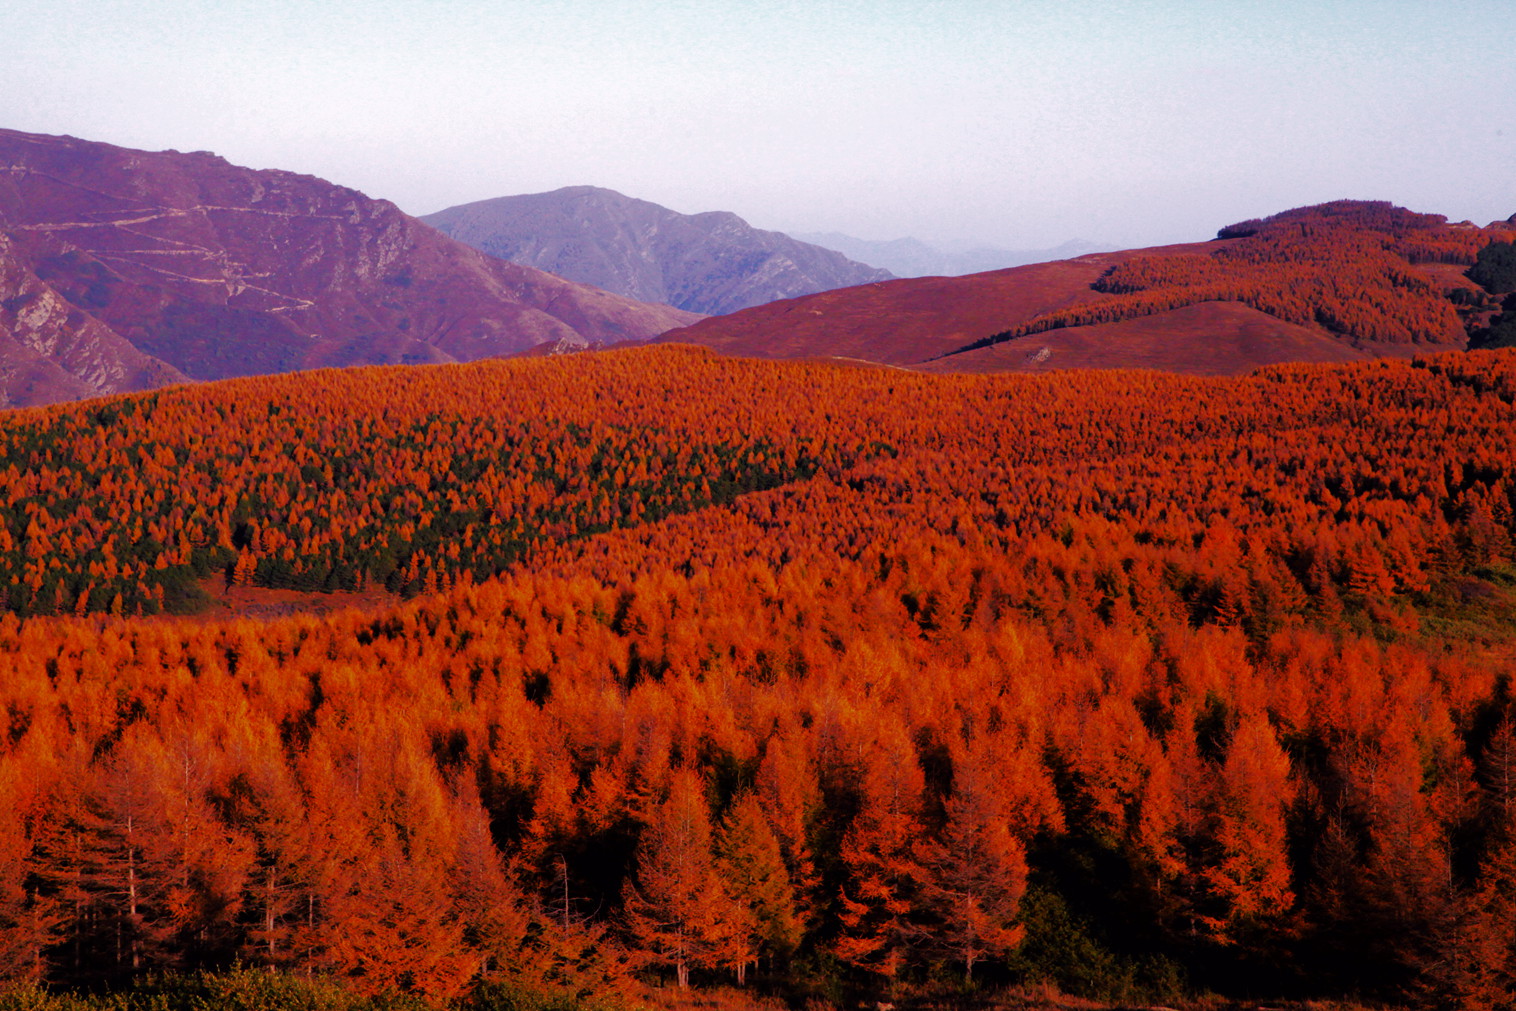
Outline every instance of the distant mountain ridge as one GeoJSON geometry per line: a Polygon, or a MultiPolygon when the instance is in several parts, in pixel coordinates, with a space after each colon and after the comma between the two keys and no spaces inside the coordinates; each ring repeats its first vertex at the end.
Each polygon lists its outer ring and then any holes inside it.
{"type": "Polygon", "coordinates": [[[307,175],[237,167],[210,153],[146,152],[76,139],[0,130],[0,407],[26,405],[155,387],[174,382],[357,364],[463,361],[515,353],[550,340],[595,343],[645,339],[699,318],[664,305],[648,305],[486,256],[403,214],[392,204],[307,175]]]}
{"type": "Polygon", "coordinates": [[[1081,239],[1070,240],[1055,247],[1035,250],[1012,250],[983,246],[960,249],[942,249],[912,237],[885,241],[865,240],[841,233],[793,233],[796,238],[841,252],[850,258],[880,266],[901,278],[932,276],[959,276],[1036,263],[1070,259],[1090,254],[1115,251],[1114,247],[1081,239]]]}
{"type": "Polygon", "coordinates": [[[687,215],[598,186],[572,186],[545,193],[501,197],[452,207],[420,218],[448,235],[486,253],[643,301],[661,302],[696,313],[719,315],[784,298],[891,279],[890,272],[852,260],[834,250],[803,242],[785,234],[754,228],[734,213],[718,211],[687,215]]]}

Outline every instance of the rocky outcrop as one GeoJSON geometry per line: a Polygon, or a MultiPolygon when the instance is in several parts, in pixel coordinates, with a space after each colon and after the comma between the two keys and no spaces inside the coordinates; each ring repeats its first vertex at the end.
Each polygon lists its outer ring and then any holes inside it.
{"type": "Polygon", "coordinates": [[[69,138],[0,131],[0,403],[23,404],[147,388],[173,382],[341,365],[457,361],[515,353],[547,341],[570,339],[593,343],[646,339],[699,318],[663,305],[648,305],[483,255],[400,212],[394,205],[310,176],[237,167],[210,153],[143,152],[69,138]]]}
{"type": "Polygon", "coordinates": [[[150,388],[187,379],[179,370],[141,351],[39,277],[9,237],[0,232],[0,407],[20,406],[76,399],[108,391],[150,388]]]}
{"type": "Polygon", "coordinates": [[[600,187],[577,186],[539,194],[505,197],[458,206],[421,218],[445,233],[484,252],[643,301],[660,302],[703,314],[722,314],[784,298],[890,279],[889,272],[852,261],[835,251],[799,241],[781,233],[756,229],[732,212],[714,212],[686,215],[600,187]]]}

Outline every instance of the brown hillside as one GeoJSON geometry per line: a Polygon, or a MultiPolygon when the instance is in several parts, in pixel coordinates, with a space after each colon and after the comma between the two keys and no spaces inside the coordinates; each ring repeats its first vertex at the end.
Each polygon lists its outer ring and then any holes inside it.
{"type": "Polygon", "coordinates": [[[704,321],[664,335],[660,340],[701,344],[729,354],[765,358],[844,357],[898,365],[914,365],[955,350],[1016,320],[1027,319],[1093,298],[1104,298],[1089,287],[1113,265],[1143,253],[1178,253],[1206,250],[1222,243],[1211,242],[1145,250],[1095,254],[1077,258],[958,277],[925,277],[882,282],[776,302],[704,321]]]}
{"type": "Polygon", "coordinates": [[[936,372],[1032,372],[1077,368],[1143,368],[1199,375],[1239,374],[1261,366],[1285,362],[1343,362],[1375,357],[1311,329],[1289,323],[1235,302],[1204,302],[1158,314],[1091,326],[1064,328],[1026,336],[920,365],[921,370],[936,372]]]}
{"type": "Polygon", "coordinates": [[[698,318],[667,306],[648,305],[484,255],[403,214],[394,205],[310,176],[237,167],[209,153],[143,152],[69,138],[0,131],[0,339],[0,403],[11,405],[146,388],[172,382],[355,364],[442,362],[506,355],[545,341],[568,339],[589,342],[644,339],[698,318]]]}
{"type": "Polygon", "coordinates": [[[1464,346],[1466,324],[1446,293],[1469,285],[1461,274],[1482,246],[1511,235],[1505,222],[1483,229],[1379,202],[1337,201],[1222,228],[1216,241],[1105,254],[963,277],[911,279],[845,290],[766,306],[671,333],[663,339],[704,344],[728,353],[766,357],[839,357],[935,371],[986,371],[1081,367],[1152,367],[1199,374],[1234,373],[1278,361],[1339,361],[1367,357],[1398,357],[1464,346]]]}

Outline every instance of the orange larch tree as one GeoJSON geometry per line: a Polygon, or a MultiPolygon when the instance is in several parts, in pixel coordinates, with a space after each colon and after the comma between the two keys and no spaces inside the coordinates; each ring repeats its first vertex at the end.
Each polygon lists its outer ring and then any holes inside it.
{"type": "Polygon", "coordinates": [[[724,890],[713,865],[710,819],[700,775],[689,768],[672,772],[666,799],[653,811],[639,842],[635,878],[627,883],[625,914],[628,931],[642,950],[659,963],[673,967],[679,987],[688,987],[691,969],[719,964],[735,929],[724,890]]]}

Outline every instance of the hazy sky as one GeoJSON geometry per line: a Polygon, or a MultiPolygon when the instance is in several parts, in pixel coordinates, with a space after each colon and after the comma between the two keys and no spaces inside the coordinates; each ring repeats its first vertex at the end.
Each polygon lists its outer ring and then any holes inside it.
{"type": "Polygon", "coordinates": [[[1128,246],[1207,237],[1231,221],[1340,197],[1383,199],[1481,224],[1516,213],[1516,0],[1193,2],[747,0],[743,3],[433,0],[217,0],[7,0],[0,8],[0,127],[77,136],[148,149],[212,150],[239,164],[312,173],[422,213],[473,200],[590,182],[686,211],[734,210],[759,227],[1040,247],[1079,237],[1128,246]]]}

